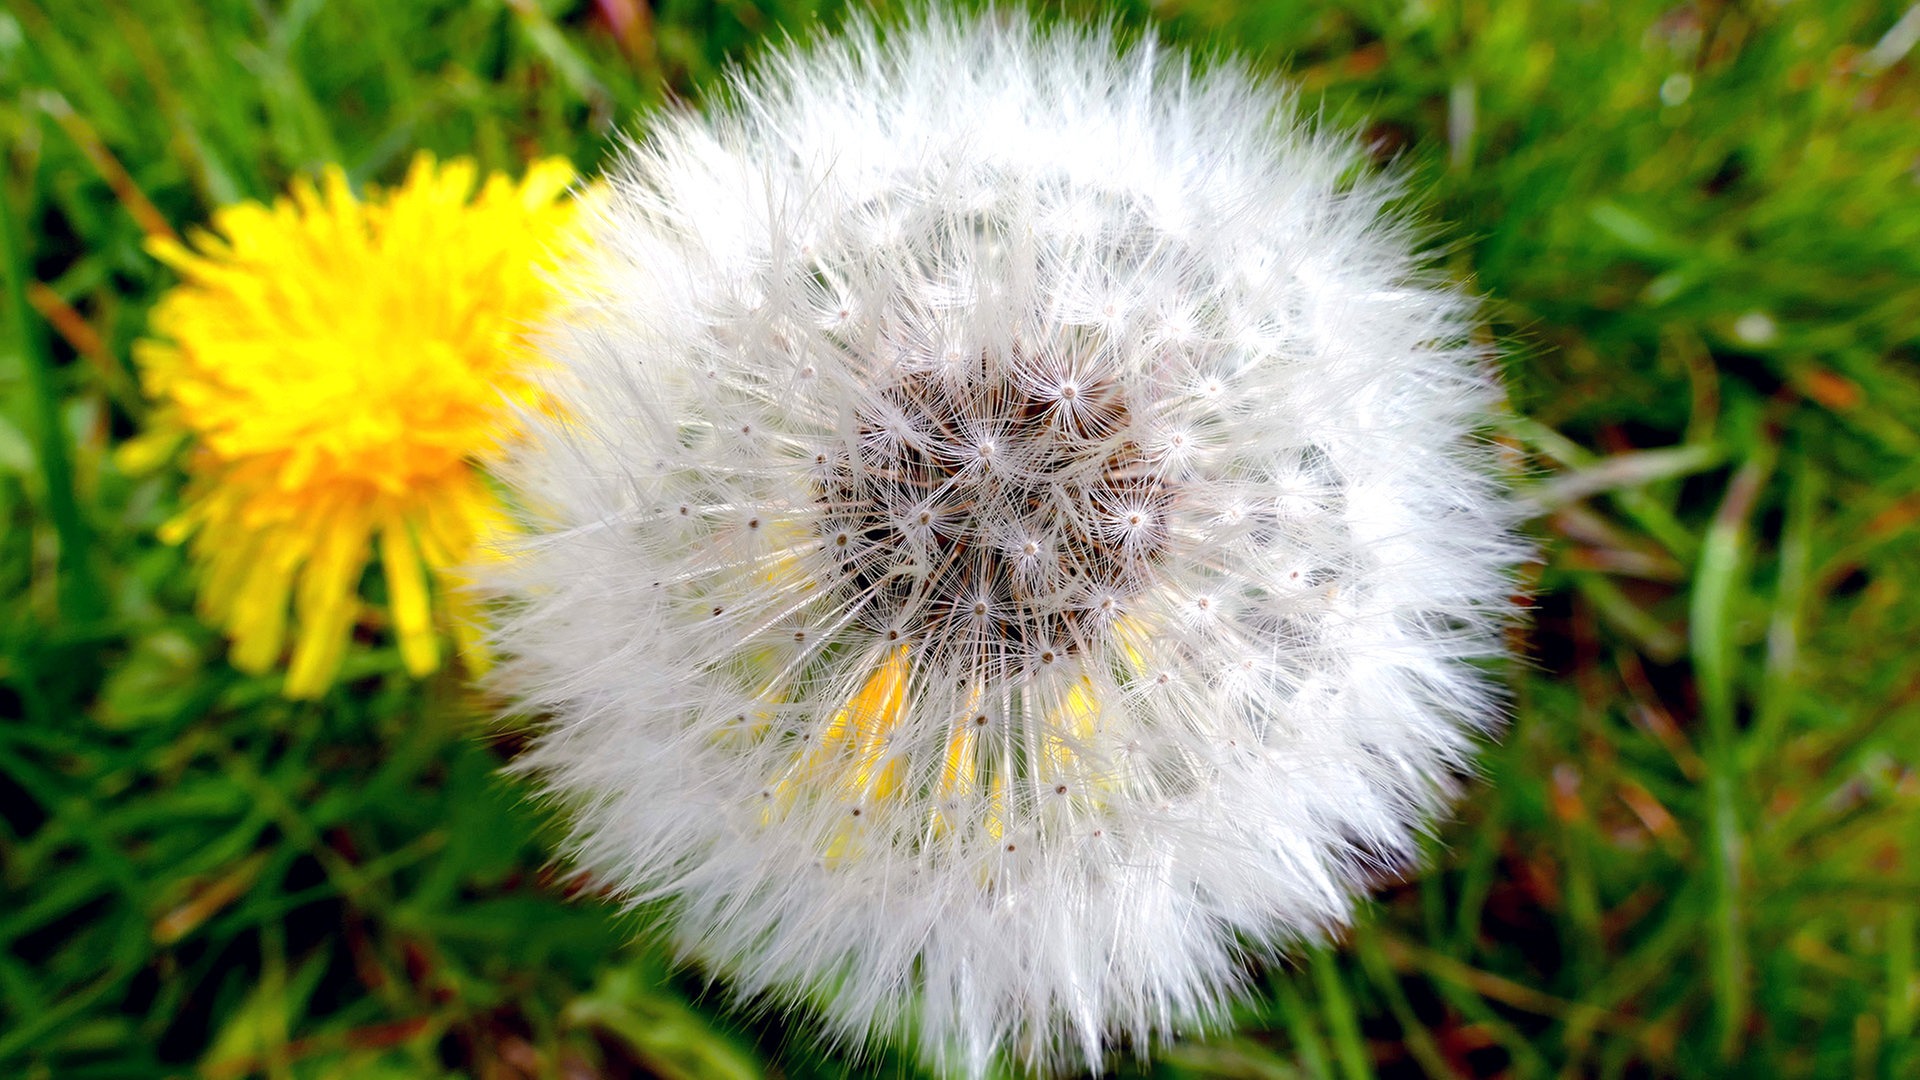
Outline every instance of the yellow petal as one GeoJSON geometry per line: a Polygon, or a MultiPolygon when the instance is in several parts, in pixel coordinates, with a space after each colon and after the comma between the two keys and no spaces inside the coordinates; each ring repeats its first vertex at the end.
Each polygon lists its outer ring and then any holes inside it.
{"type": "Polygon", "coordinates": [[[409,672],[416,677],[426,676],[438,667],[439,658],[424,567],[405,521],[391,514],[380,531],[381,557],[402,659],[409,672]]]}
{"type": "Polygon", "coordinates": [[[277,559],[262,558],[254,560],[240,592],[229,609],[229,627],[234,642],[230,660],[237,669],[255,674],[262,673],[278,661],[284,647],[290,593],[294,574],[292,567],[277,559]]]}
{"type": "Polygon", "coordinates": [[[364,515],[347,515],[331,528],[302,574],[298,590],[297,607],[301,622],[285,689],[289,697],[317,697],[330,684],[343,655],[358,608],[358,581],[368,553],[368,528],[364,515]]]}

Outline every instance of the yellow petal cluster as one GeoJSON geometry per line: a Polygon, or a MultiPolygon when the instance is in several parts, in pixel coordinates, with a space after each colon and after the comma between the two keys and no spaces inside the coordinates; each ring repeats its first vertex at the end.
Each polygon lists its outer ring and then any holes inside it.
{"type": "Polygon", "coordinates": [[[169,542],[187,541],[200,573],[201,613],[232,637],[232,662],[251,673],[269,670],[291,649],[285,693],[313,697],[331,685],[363,609],[362,580],[376,552],[395,635],[407,670],[424,676],[442,662],[435,606],[459,636],[468,633],[452,573],[472,558],[479,540],[503,521],[486,468],[519,432],[514,406],[535,404],[526,333],[559,303],[554,262],[573,242],[578,211],[567,192],[575,173],[562,159],[536,162],[518,182],[462,159],[440,163],[422,155],[397,187],[358,198],[339,168],[297,184],[272,206],[249,201],[224,208],[186,245],[158,238],[149,249],[182,278],[152,311],[152,337],[135,351],[145,385],[160,406],[155,434],[189,438],[189,485],[181,513],[162,530],[169,542]]]}

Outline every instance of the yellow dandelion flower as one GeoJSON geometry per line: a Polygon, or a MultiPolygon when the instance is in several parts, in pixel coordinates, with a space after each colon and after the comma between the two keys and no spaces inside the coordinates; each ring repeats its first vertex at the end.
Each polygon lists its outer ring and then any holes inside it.
{"type": "Polygon", "coordinates": [[[185,507],[162,531],[168,542],[187,542],[201,572],[202,615],[230,635],[235,666],[258,674],[293,648],[284,692],[293,697],[314,697],[331,684],[361,610],[360,579],[376,549],[403,662],[416,677],[435,670],[442,658],[434,617],[435,598],[458,636],[467,633],[451,575],[501,517],[486,467],[520,431],[510,403],[534,399],[525,331],[558,303],[552,260],[571,235],[578,212],[566,192],[575,175],[563,159],[540,161],[517,183],[462,159],[441,164],[421,155],[398,187],[359,199],[336,167],[269,206],[250,201],[221,209],[189,245],[155,238],[149,250],[183,278],[152,311],[153,333],[135,351],[146,387],[161,405],[156,436],[192,439],[185,507]]]}

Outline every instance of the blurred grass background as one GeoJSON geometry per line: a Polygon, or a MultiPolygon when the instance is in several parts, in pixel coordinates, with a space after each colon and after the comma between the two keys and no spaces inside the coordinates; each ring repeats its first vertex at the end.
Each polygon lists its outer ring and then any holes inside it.
{"type": "MultiPolygon", "coordinates": [[[[1512,351],[1513,447],[1527,459],[1544,548],[1512,726],[1417,879],[1385,888],[1341,947],[1258,973],[1236,1030],[1116,1064],[1160,1077],[1920,1076],[1920,527],[1920,6],[1799,0],[1665,2],[1164,0],[1117,18],[1289,73],[1329,118],[1363,128],[1445,223],[1443,261],[1489,299],[1494,332],[1512,351]]],[[[6,153],[0,386],[0,1075],[27,1077],[699,1077],[917,1075],[905,1059],[845,1063],[820,1052],[804,1017],[758,1015],[665,961],[641,922],[569,889],[548,863],[552,826],[497,769],[511,754],[455,674],[412,684],[376,625],[324,702],[294,705],[225,665],[221,640],[194,619],[181,554],[152,538],[178,497],[177,472],[128,475],[113,457],[146,412],[127,358],[165,274],[140,243],[334,161],[360,181],[393,180],[418,148],[511,170],[550,152],[592,169],[662,101],[701,99],[729,63],[823,16],[804,0],[473,0],[6,0],[0,10],[0,143],[6,153]]]]}

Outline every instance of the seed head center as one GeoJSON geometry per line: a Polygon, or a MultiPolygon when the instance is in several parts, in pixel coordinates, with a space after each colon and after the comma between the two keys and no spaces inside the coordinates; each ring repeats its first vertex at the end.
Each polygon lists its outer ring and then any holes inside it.
{"type": "Polygon", "coordinates": [[[837,596],[868,627],[912,638],[935,658],[972,675],[1078,652],[1094,641],[1130,597],[1149,582],[1168,545],[1168,515],[1175,493],[1141,450],[1128,397],[1119,382],[1103,377],[1060,378],[1025,369],[1017,347],[1008,361],[957,374],[950,370],[900,372],[856,409],[854,438],[830,453],[818,487],[821,544],[837,567],[837,596]]]}

